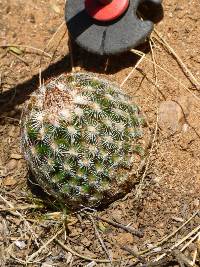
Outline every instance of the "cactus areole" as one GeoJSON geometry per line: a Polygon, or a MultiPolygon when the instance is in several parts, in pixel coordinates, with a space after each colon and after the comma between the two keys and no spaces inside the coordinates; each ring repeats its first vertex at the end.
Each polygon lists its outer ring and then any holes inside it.
{"type": "Polygon", "coordinates": [[[75,210],[87,207],[95,207],[109,203],[113,201],[118,197],[127,192],[135,182],[134,171],[138,166],[138,157],[137,152],[139,140],[141,133],[141,119],[139,113],[138,107],[132,103],[130,98],[125,94],[114,84],[90,74],[80,73],[74,74],[63,74],[56,78],[50,80],[39,88],[31,97],[30,101],[25,109],[21,124],[22,146],[25,158],[27,161],[30,169],[39,185],[49,194],[53,196],[57,201],[65,205],[71,210],[75,210]]]}

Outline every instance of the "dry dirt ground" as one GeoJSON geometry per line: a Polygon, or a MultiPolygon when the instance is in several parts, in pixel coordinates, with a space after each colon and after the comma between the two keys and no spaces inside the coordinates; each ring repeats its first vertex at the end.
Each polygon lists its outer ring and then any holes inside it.
{"type": "Polygon", "coordinates": [[[164,19],[155,26],[156,30],[146,44],[139,49],[145,55],[135,69],[135,66],[140,57],[132,51],[120,56],[105,58],[91,55],[73,46],[69,54],[68,37],[63,19],[64,1],[58,0],[0,0],[0,132],[1,136],[0,147],[0,266],[40,266],[44,267],[59,266],[200,266],[200,212],[200,82],[200,11],[200,0],[167,0],[163,1],[164,19]],[[37,87],[39,79],[38,74],[40,70],[43,81],[62,72],[72,71],[72,62],[75,70],[91,71],[102,75],[123,85],[124,90],[134,97],[134,101],[140,106],[147,122],[144,144],[148,151],[143,161],[143,168],[139,174],[139,184],[123,199],[117,201],[102,211],[86,211],[65,216],[62,211],[50,209],[31,191],[27,182],[28,172],[20,150],[20,132],[19,121],[23,107],[30,95],[37,87]],[[158,118],[161,102],[171,100],[181,106],[182,113],[178,119],[172,114],[168,124],[178,125],[175,130],[165,128],[165,123],[158,118]],[[131,73],[129,80],[124,79],[131,73]],[[138,231],[144,234],[138,237],[138,231]]]}

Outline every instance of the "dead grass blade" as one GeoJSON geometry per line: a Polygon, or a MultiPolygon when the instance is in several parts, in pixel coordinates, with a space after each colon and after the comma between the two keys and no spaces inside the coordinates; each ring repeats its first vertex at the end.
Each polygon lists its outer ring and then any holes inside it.
{"type": "Polygon", "coordinates": [[[36,258],[44,249],[46,249],[49,244],[55,240],[58,236],[59,235],[63,232],[63,228],[62,228],[58,231],[56,231],[58,232],[45,243],[35,252],[27,258],[26,263],[27,264],[31,263],[35,257],[36,258]]]}
{"type": "Polygon", "coordinates": [[[50,58],[52,58],[52,56],[48,53],[42,50],[41,49],[26,45],[11,44],[6,44],[8,45],[0,45],[0,48],[4,48],[3,49],[11,47],[18,47],[28,49],[34,50],[39,52],[50,58]]]}
{"type": "Polygon", "coordinates": [[[186,76],[195,87],[199,90],[200,90],[200,84],[197,80],[196,78],[188,68],[186,65],[175,51],[164,38],[161,34],[160,32],[155,29],[154,31],[157,36],[157,39],[155,35],[155,37],[157,41],[166,47],[169,52],[175,59],[183,71],[186,76]]]}
{"type": "MultiPolygon", "coordinates": [[[[24,222],[27,227],[30,231],[34,237],[35,244],[36,244],[38,248],[39,246],[39,244],[37,240],[39,240],[39,238],[32,228],[31,226],[23,215],[18,211],[17,211],[14,213],[18,215],[16,216],[19,216],[24,222]]],[[[0,194],[0,199],[7,205],[12,209],[14,209],[14,205],[8,201],[1,195],[0,194]]],[[[42,240],[39,241],[42,243],[42,240]]]]}
{"type": "MultiPolygon", "coordinates": [[[[156,67],[163,71],[166,74],[175,81],[187,91],[194,97],[198,100],[200,100],[200,97],[195,94],[186,86],[178,79],[168,71],[162,67],[158,64],[154,62],[150,59],[146,58],[148,57],[143,57],[143,60],[156,65],[156,67]]],[[[132,52],[135,54],[140,56],[141,58],[144,54],[144,53],[135,49],[131,49],[131,53],[132,52]]]]}

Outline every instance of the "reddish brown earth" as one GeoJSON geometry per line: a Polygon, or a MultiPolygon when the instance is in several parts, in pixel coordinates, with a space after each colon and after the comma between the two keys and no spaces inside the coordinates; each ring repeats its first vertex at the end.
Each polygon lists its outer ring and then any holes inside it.
{"type": "MultiPolygon", "coordinates": [[[[162,39],[154,32],[151,37],[152,52],[148,42],[140,49],[147,54],[122,88],[132,95],[144,114],[148,125],[145,130],[144,144],[148,152],[144,161],[144,167],[139,175],[140,183],[123,199],[117,201],[104,210],[92,214],[133,227],[144,232],[144,236],[140,238],[119,228],[115,228],[106,222],[99,221],[93,216],[96,230],[89,215],[82,213],[69,215],[64,224],[61,215],[46,207],[42,208],[36,207],[38,202],[27,184],[27,168],[20,151],[20,131],[19,122],[22,110],[31,93],[37,87],[39,70],[42,69],[42,79],[47,79],[60,73],[72,71],[68,45],[68,38],[63,21],[64,1],[58,0],[43,1],[31,0],[0,0],[0,132],[1,136],[0,147],[0,266],[23,266],[30,255],[29,266],[133,266],[135,258],[122,248],[127,245],[130,250],[141,251],[151,247],[164,237],[176,230],[200,208],[200,81],[200,47],[200,0],[165,0],[163,4],[164,8],[164,18],[155,28],[168,44],[164,44],[162,39]],[[98,259],[108,259],[107,253],[115,260],[111,263],[94,263],[67,251],[54,241],[48,244],[35,255],[32,255],[55,235],[61,227],[64,231],[55,238],[61,240],[65,245],[83,256],[98,259]],[[158,112],[162,101],[172,100],[179,112],[179,117],[166,113],[163,120],[158,112]],[[98,231],[107,249],[106,254],[96,232],[98,231]],[[196,80],[187,72],[186,67],[192,72],[196,80]],[[171,124],[176,125],[175,130],[170,129],[171,124]],[[180,64],[180,58],[185,65],[180,64]]],[[[73,46],[72,53],[76,70],[91,71],[121,84],[134,67],[139,57],[132,52],[107,59],[90,55],[73,46]]],[[[169,248],[190,232],[193,238],[199,231],[194,229],[200,225],[200,217],[199,212],[178,232],[155,250],[156,255],[144,255],[145,260],[152,262],[159,254],[163,254],[163,248],[169,248]]],[[[199,263],[198,236],[184,251],[184,256],[191,260],[196,257],[196,267],[199,263]]],[[[180,256],[168,261],[168,265],[162,263],[156,266],[181,266],[180,256]]],[[[170,254],[179,253],[181,248],[190,240],[190,236],[176,251],[170,254]]]]}

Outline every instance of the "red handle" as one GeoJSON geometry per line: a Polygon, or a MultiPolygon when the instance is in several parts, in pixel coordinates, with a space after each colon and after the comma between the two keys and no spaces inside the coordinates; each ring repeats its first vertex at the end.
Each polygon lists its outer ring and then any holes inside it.
{"type": "Polygon", "coordinates": [[[105,22],[106,21],[111,21],[116,19],[122,15],[127,9],[129,5],[129,1],[131,0],[85,0],[85,8],[90,17],[94,18],[96,20],[105,22]]]}

